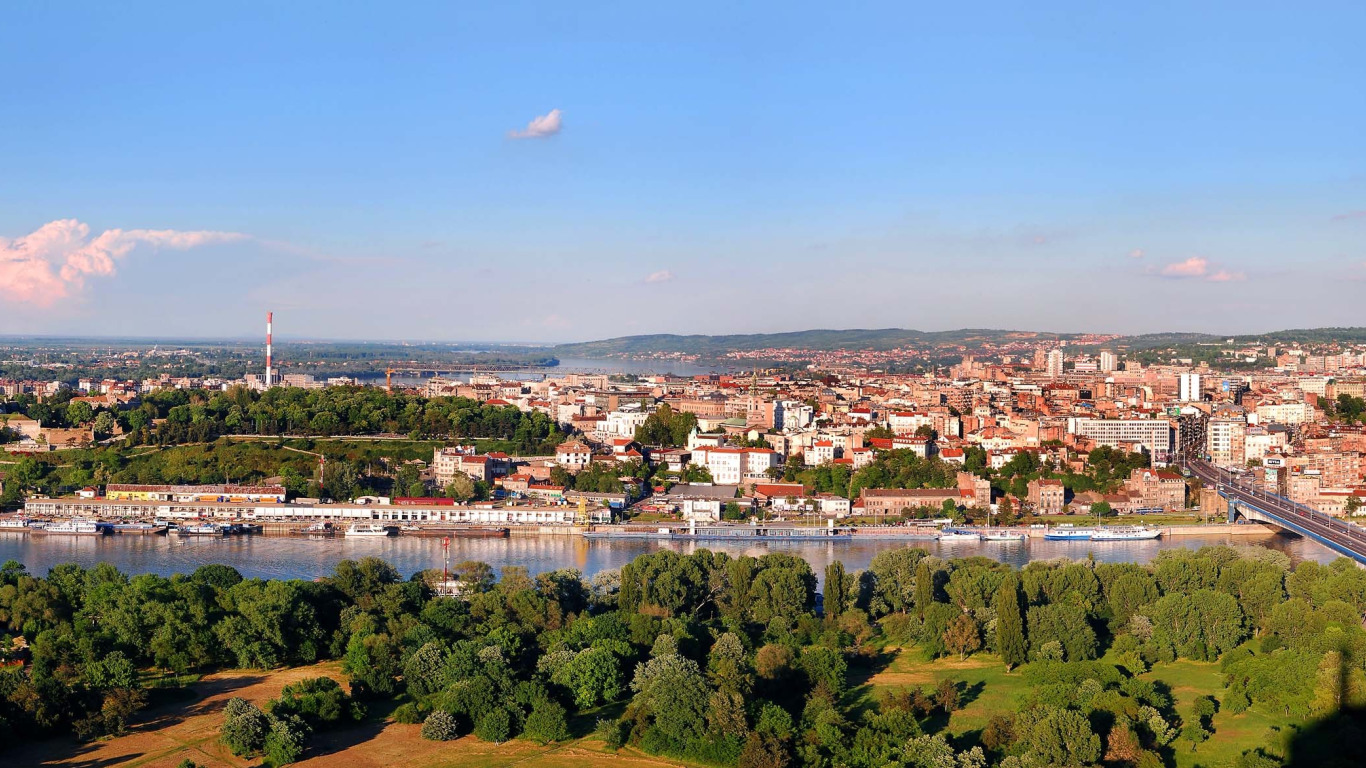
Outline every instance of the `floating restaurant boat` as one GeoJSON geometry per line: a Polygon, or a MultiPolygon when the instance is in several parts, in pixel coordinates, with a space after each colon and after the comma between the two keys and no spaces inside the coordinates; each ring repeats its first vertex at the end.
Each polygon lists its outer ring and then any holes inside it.
{"type": "Polygon", "coordinates": [[[348,537],[385,537],[394,535],[393,529],[384,525],[372,524],[353,524],[346,529],[345,534],[348,537]]]}
{"type": "Polygon", "coordinates": [[[975,532],[952,529],[944,529],[937,537],[940,542],[979,541],[983,538],[981,535],[975,532]]]}
{"type": "Polygon", "coordinates": [[[70,520],[43,523],[39,525],[31,527],[30,531],[34,533],[68,535],[106,535],[112,532],[112,527],[93,520],[70,520]]]}
{"type": "Polygon", "coordinates": [[[169,525],[165,523],[139,522],[132,523],[116,523],[112,525],[114,532],[121,534],[131,534],[160,535],[168,533],[169,525]]]}
{"type": "Polygon", "coordinates": [[[1066,541],[1091,540],[1094,533],[1094,529],[1086,528],[1076,528],[1069,524],[1063,524],[1046,531],[1043,538],[1052,541],[1066,541]]]}
{"type": "Polygon", "coordinates": [[[177,527],[177,533],[181,536],[227,536],[231,531],[230,526],[214,523],[197,523],[195,524],[182,524],[177,527]]]}
{"type": "Polygon", "coordinates": [[[743,525],[709,524],[700,525],[691,520],[687,528],[658,527],[648,528],[621,526],[606,527],[583,533],[586,538],[595,539],[645,538],[650,539],[752,541],[848,541],[853,539],[852,528],[831,526],[823,527],[783,524],[757,524],[743,525]]]}
{"type": "Polygon", "coordinates": [[[29,519],[21,517],[6,517],[0,519],[0,532],[6,531],[15,532],[27,532],[34,523],[29,519]]]}
{"type": "Polygon", "coordinates": [[[1124,526],[1120,527],[1097,528],[1091,537],[1091,541],[1130,541],[1153,540],[1158,539],[1162,533],[1160,529],[1141,526],[1124,526]]]}
{"type": "Polygon", "coordinates": [[[1025,541],[1028,537],[1023,533],[1015,531],[1001,530],[992,530],[982,534],[980,538],[984,541],[996,542],[1017,541],[1025,541]]]}

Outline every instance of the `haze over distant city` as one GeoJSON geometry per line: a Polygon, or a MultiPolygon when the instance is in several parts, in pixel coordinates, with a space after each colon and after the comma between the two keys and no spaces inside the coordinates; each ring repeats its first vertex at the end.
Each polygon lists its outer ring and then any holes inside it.
{"type": "Polygon", "coordinates": [[[369,8],[302,2],[260,7],[25,4],[7,9],[0,57],[0,333],[252,337],[271,308],[282,336],[336,338],[566,341],[645,333],[747,333],[819,328],[1012,328],[1053,331],[1250,333],[1291,327],[1360,326],[1366,267],[1366,101],[1360,97],[1366,5],[1325,2],[1309,14],[1288,6],[1217,3],[1128,8],[1076,3],[995,9],[878,3],[857,6],[746,4],[543,6],[416,3],[369,8]]]}

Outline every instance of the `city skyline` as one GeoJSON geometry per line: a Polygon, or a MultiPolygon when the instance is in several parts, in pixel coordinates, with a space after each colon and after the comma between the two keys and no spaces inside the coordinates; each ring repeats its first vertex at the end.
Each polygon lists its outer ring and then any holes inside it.
{"type": "Polygon", "coordinates": [[[382,11],[298,3],[263,14],[257,9],[23,7],[9,11],[10,42],[0,54],[8,116],[0,130],[0,313],[6,334],[250,339],[265,310],[281,314],[281,338],[469,340],[552,343],[651,333],[763,333],[819,328],[999,328],[1061,332],[1250,334],[1289,328],[1364,325],[1354,301],[1366,281],[1366,105],[1352,98],[1366,55],[1352,39],[1366,8],[1339,2],[1312,16],[1232,4],[1136,10],[1067,5],[1045,9],[996,6],[991,14],[873,4],[856,9],[691,6],[687,9],[410,6],[382,11]]]}

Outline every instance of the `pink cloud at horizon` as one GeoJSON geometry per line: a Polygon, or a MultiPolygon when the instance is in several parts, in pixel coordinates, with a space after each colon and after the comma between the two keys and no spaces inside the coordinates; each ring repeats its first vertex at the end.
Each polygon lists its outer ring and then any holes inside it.
{"type": "Polygon", "coordinates": [[[13,239],[0,237],[0,299],[43,307],[47,307],[81,289],[87,276],[109,276],[115,274],[117,262],[140,245],[179,250],[246,239],[244,234],[212,231],[140,230],[109,229],[91,238],[89,226],[75,219],[59,219],[44,224],[32,233],[13,239]]]}
{"type": "Polygon", "coordinates": [[[1208,260],[1202,257],[1192,257],[1183,261],[1166,264],[1159,272],[1162,276],[1175,277],[1200,277],[1206,275],[1209,265],[1208,260]]]}

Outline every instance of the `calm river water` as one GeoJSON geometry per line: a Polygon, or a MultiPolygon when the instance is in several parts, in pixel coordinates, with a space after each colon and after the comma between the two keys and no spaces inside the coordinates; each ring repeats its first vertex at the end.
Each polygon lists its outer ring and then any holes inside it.
{"type": "MultiPolygon", "coordinates": [[[[505,539],[451,539],[451,564],[466,560],[484,561],[499,569],[511,565],[525,566],[532,574],[562,568],[576,568],[588,577],[602,570],[617,568],[639,555],[664,548],[686,553],[705,547],[735,555],[780,551],[799,555],[808,560],[819,577],[827,564],[839,559],[850,570],[864,569],[879,551],[917,545],[943,557],[985,556],[1020,566],[1031,560],[1065,557],[1084,559],[1091,553],[1100,561],[1148,562],[1164,549],[1224,545],[1262,545],[1285,552],[1294,560],[1332,561],[1337,555],[1312,541],[1269,533],[1264,536],[1229,536],[1221,535],[1166,537],[1156,541],[1103,543],[1032,540],[1025,542],[795,542],[764,544],[725,542],[674,542],[658,540],[590,540],[577,536],[516,536],[505,539]]],[[[0,562],[17,559],[34,574],[44,574],[54,565],[72,561],[87,567],[107,561],[127,573],[183,574],[207,563],[230,565],[249,577],[310,579],[329,574],[339,560],[375,556],[388,560],[406,577],[421,569],[442,567],[441,539],[432,537],[326,538],[245,536],[220,539],[133,535],[91,536],[37,536],[0,531],[0,562]]]]}

